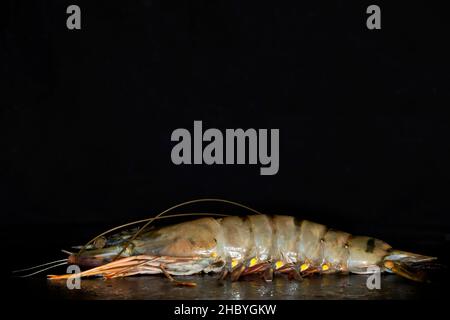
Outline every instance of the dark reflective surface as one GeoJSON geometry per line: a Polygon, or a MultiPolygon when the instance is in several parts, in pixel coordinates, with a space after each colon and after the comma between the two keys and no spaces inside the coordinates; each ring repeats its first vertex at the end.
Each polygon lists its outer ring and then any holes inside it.
{"type": "MultiPolygon", "coordinates": [[[[171,284],[166,278],[158,276],[149,276],[122,278],[109,280],[95,279],[82,280],[80,289],[69,290],[66,285],[66,281],[48,281],[41,279],[22,279],[17,282],[22,286],[51,299],[79,299],[83,300],[114,299],[225,299],[313,299],[406,299],[430,298],[438,294],[434,286],[415,283],[390,275],[382,275],[381,280],[381,290],[369,290],[366,286],[367,276],[361,275],[340,276],[334,275],[305,279],[301,282],[291,281],[284,277],[278,277],[270,284],[258,279],[252,279],[237,282],[223,281],[218,281],[215,275],[194,276],[180,277],[179,279],[196,282],[197,286],[193,288],[187,287],[178,287],[171,284]]],[[[27,295],[30,291],[21,293],[27,295]]]]}
{"type": "MultiPolygon", "coordinates": [[[[438,274],[434,274],[432,284],[420,284],[389,274],[381,275],[381,290],[369,290],[366,286],[367,275],[329,275],[304,279],[302,282],[289,281],[283,276],[276,277],[272,283],[266,283],[258,278],[253,278],[238,282],[218,281],[216,275],[200,275],[176,278],[182,280],[197,282],[196,288],[177,287],[161,276],[140,276],[108,280],[96,279],[82,280],[80,290],[68,290],[65,281],[47,281],[44,273],[28,278],[19,278],[7,277],[2,284],[2,291],[12,298],[23,300],[61,299],[66,300],[131,299],[275,299],[423,299],[442,299],[447,296],[448,278],[448,268],[444,267],[438,274]]],[[[64,254],[60,253],[59,248],[70,248],[70,244],[77,243],[102,229],[88,225],[72,226],[36,227],[22,228],[22,237],[16,237],[16,228],[1,228],[0,237],[5,246],[6,263],[1,264],[2,274],[7,275],[13,270],[63,258],[64,254]],[[39,247],[30,247],[30,239],[39,239],[36,243],[39,247]]],[[[399,247],[438,256],[440,261],[444,266],[449,264],[448,254],[449,250],[448,242],[441,231],[436,230],[433,237],[416,228],[414,234],[405,232],[410,229],[405,228],[396,233],[385,228],[383,238],[395,240],[399,247]]],[[[65,269],[61,267],[47,272],[54,274],[64,273],[65,269]]]]}

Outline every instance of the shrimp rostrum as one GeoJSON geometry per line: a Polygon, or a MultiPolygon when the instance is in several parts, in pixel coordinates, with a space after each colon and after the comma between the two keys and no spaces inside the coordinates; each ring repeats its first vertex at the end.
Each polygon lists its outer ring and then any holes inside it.
{"type": "MultiPolygon", "coordinates": [[[[366,236],[355,236],[345,232],[331,229],[324,225],[290,216],[257,214],[247,216],[203,217],[173,225],[150,229],[144,227],[138,230],[124,231],[107,236],[98,237],[76,254],[71,254],[67,260],[68,264],[76,264],[82,268],[81,277],[100,276],[107,278],[123,277],[137,275],[163,274],[176,283],[184,284],[172,276],[189,275],[200,273],[220,273],[220,279],[230,278],[233,282],[250,274],[259,274],[267,281],[271,281],[274,274],[284,274],[293,279],[300,279],[315,274],[346,273],[366,274],[381,271],[393,273],[412,280],[424,281],[424,267],[436,258],[394,249],[384,241],[366,236]]],[[[66,279],[74,274],[50,275],[48,279],[66,279]]]]}

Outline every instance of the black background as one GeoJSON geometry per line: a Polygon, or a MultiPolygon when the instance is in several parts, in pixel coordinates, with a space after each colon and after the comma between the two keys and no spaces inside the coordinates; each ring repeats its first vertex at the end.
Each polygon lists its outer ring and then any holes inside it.
{"type": "MultiPolygon", "coordinates": [[[[367,30],[365,9],[374,2],[324,1],[265,3],[254,1],[120,1],[92,1],[8,1],[2,4],[1,60],[4,79],[1,108],[1,168],[0,200],[5,248],[18,257],[12,264],[20,264],[29,257],[20,254],[32,245],[41,249],[33,255],[53,258],[64,245],[81,243],[112,225],[152,215],[174,204],[195,198],[216,197],[242,202],[264,212],[301,216],[355,233],[372,235],[409,250],[422,250],[443,256],[450,240],[449,197],[450,157],[448,103],[449,90],[448,35],[446,11],[436,3],[425,1],[376,2],[382,9],[382,30],[367,30]],[[194,120],[202,120],[205,128],[280,128],[280,170],[275,176],[259,176],[259,165],[190,165],[175,166],[170,159],[172,130],[182,127],[192,130],[194,120]],[[66,7],[77,3],[82,9],[82,30],[66,29],[66,7]]],[[[242,213],[226,206],[200,205],[197,210],[242,213]]]]}

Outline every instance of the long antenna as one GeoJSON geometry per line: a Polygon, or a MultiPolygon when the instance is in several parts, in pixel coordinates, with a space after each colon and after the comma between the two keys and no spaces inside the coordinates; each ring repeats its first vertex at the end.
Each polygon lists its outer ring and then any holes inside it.
{"type": "MultiPolygon", "coordinates": [[[[232,201],[224,199],[216,198],[205,198],[199,199],[192,200],[175,205],[161,212],[157,216],[124,224],[108,230],[104,232],[92,239],[81,248],[77,255],[80,255],[86,248],[90,244],[100,237],[111,232],[124,227],[144,222],[148,222],[137,231],[129,241],[129,242],[133,240],[146,228],[155,220],[162,218],[161,216],[177,208],[191,204],[195,203],[206,202],[218,202],[230,204],[239,207],[246,209],[257,214],[262,214],[262,213],[252,208],[237,202],[232,201]]],[[[115,258],[114,260],[118,258],[128,246],[128,243],[115,258]]],[[[213,216],[219,214],[206,214],[213,216]]],[[[178,216],[177,214],[173,216],[178,216]]]]}
{"type": "Polygon", "coordinates": [[[24,278],[29,277],[42,272],[47,270],[51,269],[64,265],[68,264],[68,262],[67,261],[59,264],[53,265],[49,267],[42,269],[39,270],[30,274],[19,276],[17,277],[24,278]]]}
{"type": "Polygon", "coordinates": [[[77,255],[81,254],[84,251],[88,245],[92,243],[99,238],[107,234],[120,229],[137,224],[138,224],[149,221],[151,219],[159,220],[160,219],[177,217],[194,216],[214,216],[221,217],[230,216],[226,214],[206,213],[183,213],[181,214],[174,214],[167,216],[161,217],[152,217],[140,220],[133,221],[128,223],[117,226],[107,230],[93,238],[83,246],[81,248],[77,255]]]}
{"type": "Polygon", "coordinates": [[[46,266],[63,262],[67,262],[67,259],[60,259],[62,260],[58,260],[46,263],[39,265],[33,266],[28,268],[17,270],[13,270],[12,273],[17,273],[32,270],[41,267],[46,266]]]}
{"type": "Polygon", "coordinates": [[[142,227],[128,240],[126,245],[122,249],[113,260],[113,261],[117,259],[126,249],[129,245],[129,243],[135,239],[141,232],[157,218],[169,212],[174,209],[187,205],[195,203],[204,202],[220,202],[234,205],[240,207],[244,208],[258,214],[263,214],[258,211],[245,205],[232,201],[223,199],[209,198],[203,199],[198,199],[185,202],[175,205],[165,210],[158,214],[155,218],[149,219],[149,221],[142,227]]]}

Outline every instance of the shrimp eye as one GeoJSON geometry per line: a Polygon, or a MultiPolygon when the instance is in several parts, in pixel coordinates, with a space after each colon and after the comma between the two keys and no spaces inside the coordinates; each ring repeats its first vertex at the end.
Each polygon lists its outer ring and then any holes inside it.
{"type": "Polygon", "coordinates": [[[349,244],[345,243],[347,244],[344,244],[344,246],[347,250],[349,248],[349,244]]]}
{"type": "Polygon", "coordinates": [[[95,240],[93,244],[96,249],[101,249],[105,247],[107,241],[105,237],[100,237],[96,239],[95,240]]]}

